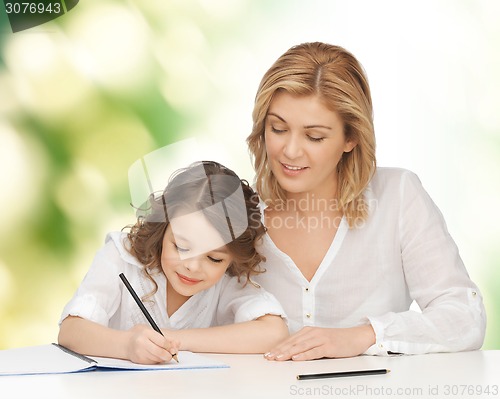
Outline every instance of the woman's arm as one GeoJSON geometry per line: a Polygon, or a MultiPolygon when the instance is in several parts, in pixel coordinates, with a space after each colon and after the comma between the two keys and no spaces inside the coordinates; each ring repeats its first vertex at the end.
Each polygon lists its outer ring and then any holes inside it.
{"type": "Polygon", "coordinates": [[[457,246],[448,231],[443,216],[424,188],[416,175],[408,171],[402,175],[399,190],[399,240],[403,270],[410,297],[416,301],[421,311],[390,312],[389,313],[367,316],[377,336],[377,347],[371,348],[370,353],[378,353],[379,350],[410,354],[418,354],[436,352],[450,352],[479,349],[483,342],[486,323],[486,314],[479,289],[470,278],[459,253],[457,246]]]}
{"type": "Polygon", "coordinates": [[[288,329],[284,321],[280,316],[270,315],[265,315],[255,320],[215,327],[195,329],[178,330],[174,331],[170,330],[165,330],[164,334],[168,334],[181,342],[179,350],[186,350],[196,352],[229,353],[265,353],[282,341],[288,336],[288,329]]]}
{"type": "Polygon", "coordinates": [[[96,356],[126,359],[136,363],[149,364],[161,363],[171,360],[173,354],[177,353],[179,343],[168,335],[165,337],[158,333],[148,326],[144,325],[137,325],[127,331],[116,330],[79,317],[69,316],[61,322],[58,338],[58,343],[76,352],[91,356],[96,356]]]}
{"type": "Polygon", "coordinates": [[[348,328],[333,328],[305,327],[281,343],[265,354],[266,359],[271,360],[309,360],[323,358],[323,357],[334,358],[352,357],[364,353],[369,347],[375,343],[375,333],[370,325],[348,328]]]}

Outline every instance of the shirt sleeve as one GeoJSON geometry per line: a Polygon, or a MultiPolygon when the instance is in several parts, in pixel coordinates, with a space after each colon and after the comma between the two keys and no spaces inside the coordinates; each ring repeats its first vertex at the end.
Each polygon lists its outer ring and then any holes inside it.
{"type": "Polygon", "coordinates": [[[434,352],[449,352],[479,349],[483,343],[486,325],[486,314],[479,289],[471,280],[461,259],[456,245],[448,232],[442,214],[425,191],[416,175],[408,171],[402,177],[400,188],[400,206],[399,229],[402,261],[404,273],[410,296],[420,306],[421,312],[411,310],[400,313],[390,312],[377,317],[368,317],[376,335],[376,344],[369,348],[366,354],[383,355],[393,352],[408,354],[418,354],[434,352]]]}
{"type": "Polygon", "coordinates": [[[254,320],[267,314],[280,316],[286,320],[286,315],[284,309],[275,297],[266,291],[257,284],[250,282],[246,285],[235,277],[230,277],[226,275],[224,283],[220,293],[219,303],[216,314],[216,325],[223,325],[254,320]]]}
{"type": "Polygon", "coordinates": [[[108,326],[110,318],[115,314],[120,305],[121,291],[118,283],[119,265],[124,262],[120,258],[119,253],[114,243],[110,240],[97,253],[86,275],[72,298],[65,306],[62,313],[59,324],[68,316],[78,316],[82,318],[90,320],[103,325],[108,326]]]}

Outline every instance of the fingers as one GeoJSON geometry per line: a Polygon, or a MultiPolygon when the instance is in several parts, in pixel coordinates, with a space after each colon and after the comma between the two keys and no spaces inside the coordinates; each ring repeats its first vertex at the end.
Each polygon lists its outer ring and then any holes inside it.
{"type": "Polygon", "coordinates": [[[167,346],[164,346],[164,348],[168,350],[172,357],[178,362],[177,356],[180,346],[180,342],[177,340],[166,338],[167,342],[167,346]]]}
{"type": "Polygon", "coordinates": [[[275,348],[264,355],[266,359],[271,360],[283,361],[286,360],[308,360],[321,357],[320,352],[317,348],[321,345],[321,343],[312,331],[312,330],[305,328],[290,337],[275,348]]]}
{"type": "Polygon", "coordinates": [[[162,335],[147,326],[140,326],[136,325],[131,329],[132,335],[130,341],[129,359],[135,363],[148,364],[154,364],[167,362],[172,360],[173,356],[177,354],[180,346],[180,342],[170,337],[162,335]]]}
{"type": "Polygon", "coordinates": [[[305,350],[302,352],[292,355],[291,359],[294,361],[304,361],[318,359],[324,357],[323,351],[324,351],[322,347],[321,346],[317,346],[310,349],[305,350]]]}
{"type": "Polygon", "coordinates": [[[375,334],[373,328],[369,325],[363,325],[349,328],[333,328],[306,327],[290,337],[265,355],[266,359],[271,360],[311,360],[325,357],[332,358],[353,357],[365,352],[369,347],[375,343],[375,334]]]}
{"type": "Polygon", "coordinates": [[[151,336],[151,340],[154,346],[150,346],[150,352],[151,356],[155,359],[157,363],[170,361],[173,357],[177,355],[180,345],[179,341],[167,336],[162,335],[156,332],[151,336]]]}

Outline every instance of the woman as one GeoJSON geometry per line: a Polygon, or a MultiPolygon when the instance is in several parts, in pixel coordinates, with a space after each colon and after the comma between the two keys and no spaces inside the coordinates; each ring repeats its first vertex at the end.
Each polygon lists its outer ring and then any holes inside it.
{"type": "Polygon", "coordinates": [[[383,355],[393,353],[415,354],[480,349],[484,339],[486,316],[479,290],[469,277],[439,210],[425,191],[416,175],[407,170],[376,167],[374,131],[370,90],[364,71],[355,57],[343,48],[323,43],[306,43],[291,48],[277,60],[264,76],[257,92],[253,116],[253,130],[247,140],[256,171],[256,187],[261,199],[263,219],[268,231],[259,250],[266,260],[263,266],[267,272],[255,277],[256,281],[279,299],[288,315],[291,336],[265,355],[270,360],[305,360],[326,357],[348,357],[363,354],[383,355]],[[420,306],[421,312],[409,310],[413,300],[420,306]]]}

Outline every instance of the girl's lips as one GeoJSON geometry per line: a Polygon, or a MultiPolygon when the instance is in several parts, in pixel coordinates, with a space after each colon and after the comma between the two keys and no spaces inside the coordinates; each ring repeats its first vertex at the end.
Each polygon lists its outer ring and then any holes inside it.
{"type": "Polygon", "coordinates": [[[190,285],[194,285],[200,282],[202,280],[194,279],[190,278],[181,274],[177,273],[177,275],[180,281],[185,284],[190,285]]]}

